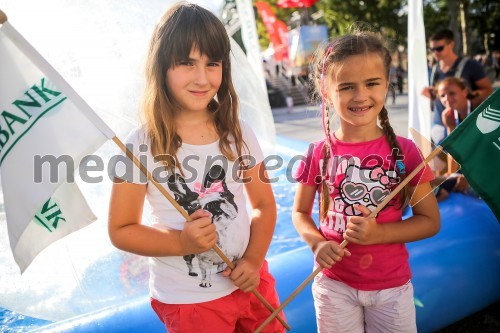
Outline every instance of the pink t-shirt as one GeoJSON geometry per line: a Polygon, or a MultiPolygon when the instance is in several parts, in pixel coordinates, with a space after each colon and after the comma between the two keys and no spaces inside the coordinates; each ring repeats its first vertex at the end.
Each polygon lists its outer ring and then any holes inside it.
{"type": "MultiPolygon", "coordinates": [[[[331,197],[328,216],[320,222],[319,230],[326,239],[341,243],[349,216],[362,214],[353,208],[353,204],[361,204],[373,211],[401,180],[395,170],[390,146],[384,136],[368,142],[352,143],[339,141],[333,135],[332,140],[332,154],[327,166],[326,180],[331,197]]],[[[347,247],[353,256],[347,257],[330,269],[324,269],[322,273],[331,278],[343,282],[354,288],[361,290],[378,290],[401,286],[412,277],[408,261],[408,253],[405,244],[391,244],[361,245],[350,243],[347,247]]],[[[319,192],[322,177],[324,141],[319,141],[310,146],[305,160],[299,164],[294,176],[297,181],[305,185],[317,187],[319,192]]],[[[400,146],[406,175],[410,174],[423,160],[419,150],[412,141],[401,137],[397,137],[400,146]]],[[[377,224],[402,221],[402,211],[399,207],[399,195],[378,213],[377,224]]],[[[410,187],[427,182],[434,178],[432,171],[427,166],[410,181],[410,187]]]]}

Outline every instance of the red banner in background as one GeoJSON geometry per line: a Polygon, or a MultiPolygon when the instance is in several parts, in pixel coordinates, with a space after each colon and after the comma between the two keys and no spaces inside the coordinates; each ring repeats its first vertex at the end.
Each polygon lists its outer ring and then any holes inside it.
{"type": "Polygon", "coordinates": [[[313,4],[317,2],[317,0],[278,0],[277,5],[278,7],[285,8],[301,8],[303,7],[308,8],[312,6],[313,4]]]}
{"type": "Polygon", "coordinates": [[[289,43],[288,28],[285,22],[281,21],[282,20],[277,19],[275,23],[275,27],[281,40],[280,49],[275,51],[280,51],[282,55],[283,60],[287,61],[288,63],[289,57],[289,43]]]}
{"type": "Polygon", "coordinates": [[[261,16],[269,36],[270,41],[273,45],[275,51],[274,56],[275,61],[283,61],[283,46],[284,46],[276,25],[277,19],[272,9],[269,4],[261,1],[255,3],[256,6],[261,16]]]}

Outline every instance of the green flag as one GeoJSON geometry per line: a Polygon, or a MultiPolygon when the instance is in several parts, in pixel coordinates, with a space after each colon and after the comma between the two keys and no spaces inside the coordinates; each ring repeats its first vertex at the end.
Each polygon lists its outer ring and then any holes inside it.
{"type": "Polygon", "coordinates": [[[441,143],[441,147],[450,154],[461,166],[462,171],[469,183],[493,211],[500,222],[500,89],[498,89],[478,107],[441,143]]]}

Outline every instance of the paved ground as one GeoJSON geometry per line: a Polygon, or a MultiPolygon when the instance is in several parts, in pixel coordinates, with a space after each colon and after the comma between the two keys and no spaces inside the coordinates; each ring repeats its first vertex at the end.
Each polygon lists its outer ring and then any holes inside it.
{"type": "MultiPolygon", "coordinates": [[[[287,108],[277,108],[272,110],[276,129],[276,134],[282,136],[305,141],[310,142],[322,139],[324,136],[320,119],[320,108],[316,106],[303,105],[294,107],[293,112],[287,114],[287,108]]],[[[500,301],[489,307],[441,330],[437,333],[495,333],[500,332],[500,301]]],[[[397,95],[395,104],[391,104],[391,99],[388,100],[387,107],[391,124],[397,135],[399,135],[407,137],[408,117],[408,95],[397,95]]],[[[500,87],[500,81],[496,80],[494,87],[500,87]]]]}
{"type": "MultiPolygon", "coordinates": [[[[276,129],[276,134],[309,142],[321,139],[323,135],[320,118],[320,110],[319,106],[302,105],[293,107],[293,112],[287,114],[287,108],[276,108],[272,110],[276,129]]],[[[407,94],[397,95],[395,104],[391,104],[391,97],[388,98],[387,108],[389,113],[389,117],[391,124],[397,135],[407,137],[408,133],[408,98],[407,94]]],[[[494,85],[495,88],[500,88],[500,80],[497,80],[494,85]]]]}
{"type": "MultiPolygon", "coordinates": [[[[317,106],[304,105],[294,106],[292,113],[287,113],[287,108],[276,108],[272,110],[276,129],[276,134],[283,136],[310,142],[318,140],[324,137],[320,117],[320,108],[317,106]]],[[[391,124],[397,134],[403,136],[407,137],[408,119],[408,96],[404,94],[396,97],[396,103],[392,105],[389,97],[387,107],[391,124]]]]}

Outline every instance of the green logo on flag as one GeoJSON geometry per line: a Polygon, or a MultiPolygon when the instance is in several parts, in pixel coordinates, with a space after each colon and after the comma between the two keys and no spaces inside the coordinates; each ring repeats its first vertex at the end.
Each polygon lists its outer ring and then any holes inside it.
{"type": "Polygon", "coordinates": [[[58,227],[60,221],[66,222],[66,219],[62,215],[62,213],[57,203],[50,198],[49,198],[42,207],[40,211],[35,215],[35,223],[39,224],[44,227],[50,232],[55,231],[58,227]]]}
{"type": "Polygon", "coordinates": [[[450,134],[440,145],[446,151],[461,165],[461,169],[463,173],[472,187],[489,206],[500,222],[500,196],[498,191],[500,188],[500,179],[497,175],[500,167],[500,89],[495,91],[458,126],[450,134]]]}
{"type": "Polygon", "coordinates": [[[489,133],[497,129],[500,125],[500,110],[498,110],[491,108],[491,105],[488,105],[484,111],[479,114],[477,119],[476,124],[479,130],[484,134],[489,133]]]}
{"type": "Polygon", "coordinates": [[[44,78],[41,78],[39,85],[35,84],[24,92],[25,96],[15,100],[11,104],[16,108],[9,111],[3,109],[0,114],[0,165],[19,140],[46,114],[64,102],[68,98],[62,92],[56,91],[52,83],[44,78]]]}

